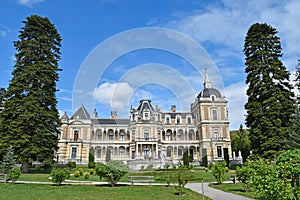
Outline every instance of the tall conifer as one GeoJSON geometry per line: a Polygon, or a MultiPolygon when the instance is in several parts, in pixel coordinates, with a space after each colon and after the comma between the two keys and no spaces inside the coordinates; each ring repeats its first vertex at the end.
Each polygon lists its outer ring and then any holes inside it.
{"type": "Polygon", "coordinates": [[[295,110],[295,102],[293,98],[292,86],[290,83],[290,75],[286,68],[280,60],[282,56],[280,40],[275,29],[267,24],[256,23],[251,26],[248,31],[245,39],[244,52],[246,59],[245,63],[247,76],[246,82],[249,86],[247,90],[248,100],[245,106],[247,111],[246,122],[250,132],[250,137],[253,153],[268,158],[273,158],[276,154],[279,151],[287,148],[286,140],[287,141],[289,127],[292,123],[292,116],[295,110]]]}
{"type": "Polygon", "coordinates": [[[56,91],[56,83],[59,78],[58,71],[60,71],[58,64],[60,57],[61,38],[57,30],[48,18],[35,15],[30,15],[25,21],[19,35],[19,40],[13,43],[17,52],[15,56],[16,61],[12,75],[5,97],[4,109],[2,113],[2,121],[0,129],[0,154],[9,146],[13,146],[18,161],[22,163],[22,169],[24,172],[28,171],[28,164],[32,161],[39,161],[52,160],[54,156],[54,152],[57,148],[57,135],[60,122],[57,106],[56,91]]]}

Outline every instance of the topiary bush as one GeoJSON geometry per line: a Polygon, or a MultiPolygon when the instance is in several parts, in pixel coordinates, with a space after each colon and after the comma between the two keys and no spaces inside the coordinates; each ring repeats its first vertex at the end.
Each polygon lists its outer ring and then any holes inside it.
{"type": "Polygon", "coordinates": [[[80,176],[80,172],[79,171],[75,171],[74,173],[74,177],[76,177],[76,178],[80,176]]]}
{"type": "Polygon", "coordinates": [[[83,169],[82,168],[78,168],[78,169],[80,176],[83,176],[83,169]]]}
{"type": "Polygon", "coordinates": [[[57,186],[61,185],[61,184],[65,179],[69,178],[70,174],[68,170],[66,169],[56,169],[58,168],[54,169],[51,172],[52,182],[56,183],[56,185],[59,185],[57,186]]]}
{"type": "Polygon", "coordinates": [[[89,174],[90,176],[89,172],[85,172],[83,175],[84,179],[87,180],[89,179],[89,174]]]}
{"type": "Polygon", "coordinates": [[[89,169],[89,172],[92,176],[95,172],[95,171],[92,167],[92,169],[89,169]]]}

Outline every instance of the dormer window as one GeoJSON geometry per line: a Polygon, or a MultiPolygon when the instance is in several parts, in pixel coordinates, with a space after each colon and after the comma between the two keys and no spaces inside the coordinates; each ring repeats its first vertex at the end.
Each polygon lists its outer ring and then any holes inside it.
{"type": "Polygon", "coordinates": [[[145,120],[149,120],[150,119],[150,115],[149,112],[144,112],[143,115],[143,119],[145,120]]]}

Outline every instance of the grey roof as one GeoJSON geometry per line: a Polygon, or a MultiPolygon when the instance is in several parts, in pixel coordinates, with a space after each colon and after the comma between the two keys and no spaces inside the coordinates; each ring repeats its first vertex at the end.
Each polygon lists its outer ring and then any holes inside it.
{"type": "Polygon", "coordinates": [[[199,94],[197,97],[199,98],[200,97],[210,97],[212,95],[216,96],[218,98],[222,97],[222,96],[219,90],[218,90],[214,88],[204,88],[199,94]]]}
{"type": "Polygon", "coordinates": [[[86,109],[82,104],[80,107],[74,114],[71,118],[72,119],[90,119],[90,116],[86,109]]]}
{"type": "Polygon", "coordinates": [[[69,118],[66,112],[63,113],[65,114],[61,117],[61,121],[62,120],[68,121],[69,119],[69,118]]]}
{"type": "Polygon", "coordinates": [[[152,113],[154,109],[151,103],[151,100],[140,100],[140,103],[137,109],[140,114],[142,113],[144,109],[147,109],[152,113]]]}
{"type": "Polygon", "coordinates": [[[92,123],[95,124],[99,124],[116,125],[120,124],[118,125],[129,125],[130,121],[129,119],[113,119],[104,118],[100,119],[92,119],[92,123]]]}

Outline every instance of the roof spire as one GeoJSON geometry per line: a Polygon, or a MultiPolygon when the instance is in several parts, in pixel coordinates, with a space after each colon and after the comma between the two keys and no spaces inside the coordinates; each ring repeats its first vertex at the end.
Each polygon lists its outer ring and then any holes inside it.
{"type": "Polygon", "coordinates": [[[205,72],[204,85],[203,83],[204,87],[205,88],[211,88],[211,82],[210,82],[208,77],[207,68],[205,68],[205,72]]]}

